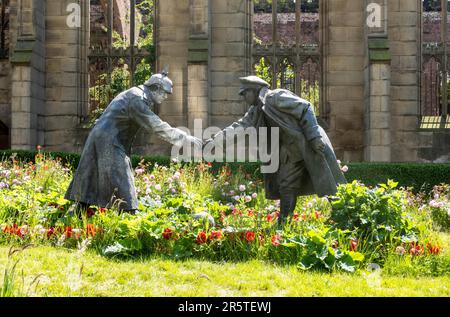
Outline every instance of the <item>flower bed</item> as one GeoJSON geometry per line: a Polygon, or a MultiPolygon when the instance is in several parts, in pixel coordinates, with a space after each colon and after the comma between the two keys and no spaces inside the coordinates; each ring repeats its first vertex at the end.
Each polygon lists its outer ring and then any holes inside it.
{"type": "Polygon", "coordinates": [[[105,256],[129,257],[151,254],[159,254],[176,259],[195,257],[213,260],[239,261],[253,259],[260,259],[283,264],[295,264],[301,269],[341,270],[351,272],[370,263],[383,264],[387,261],[404,259],[448,267],[448,256],[442,256],[447,248],[440,232],[448,232],[450,218],[449,185],[436,186],[430,195],[415,195],[392,181],[375,187],[368,187],[356,181],[340,187],[336,196],[327,198],[305,197],[299,199],[296,210],[284,227],[278,228],[279,202],[265,199],[262,182],[243,172],[234,174],[226,165],[217,173],[211,173],[211,164],[182,165],[174,163],[168,167],[155,165],[151,169],[142,162],[135,170],[136,185],[140,206],[136,215],[118,213],[115,208],[107,209],[91,206],[81,219],[75,213],[75,204],[63,198],[73,173],[58,160],[43,157],[39,152],[34,162],[24,163],[12,159],[0,162],[0,240],[5,243],[36,244],[47,244],[72,248],[89,246],[105,256]]]}

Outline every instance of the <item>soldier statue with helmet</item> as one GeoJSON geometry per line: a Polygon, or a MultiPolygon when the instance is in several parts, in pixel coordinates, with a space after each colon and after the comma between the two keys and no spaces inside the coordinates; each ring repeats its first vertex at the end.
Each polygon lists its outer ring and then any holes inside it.
{"type": "Polygon", "coordinates": [[[141,86],[134,87],[121,93],[110,103],[101,116],[96,122],[86,141],[80,160],[79,165],[70,184],[65,196],[66,199],[78,202],[78,211],[91,205],[95,205],[99,207],[110,208],[116,203],[119,210],[127,211],[131,213],[138,209],[138,204],[132,167],[130,159],[132,143],[139,129],[143,128],[157,134],[162,139],[174,145],[179,146],[190,144],[201,147],[203,142],[181,130],[172,127],[157,116],[154,111],[154,107],[162,104],[173,91],[173,84],[164,70],[161,74],[155,74],[141,86]]]}

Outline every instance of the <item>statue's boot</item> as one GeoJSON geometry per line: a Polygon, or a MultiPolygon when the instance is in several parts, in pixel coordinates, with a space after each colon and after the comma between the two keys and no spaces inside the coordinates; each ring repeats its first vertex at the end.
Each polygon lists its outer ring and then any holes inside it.
{"type": "Polygon", "coordinates": [[[297,199],[297,195],[293,193],[284,193],[281,195],[280,204],[280,214],[278,220],[278,228],[282,228],[286,222],[289,215],[291,213],[295,210],[297,199]]]}

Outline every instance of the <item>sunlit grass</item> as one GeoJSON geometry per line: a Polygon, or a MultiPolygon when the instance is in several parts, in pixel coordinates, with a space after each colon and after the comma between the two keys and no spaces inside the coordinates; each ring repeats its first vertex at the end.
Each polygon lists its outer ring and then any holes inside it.
{"type": "MultiPolygon", "coordinates": [[[[29,284],[41,273],[37,287],[33,287],[30,295],[37,296],[185,296],[191,297],[202,296],[223,296],[227,297],[244,296],[403,296],[450,296],[450,277],[405,277],[392,275],[382,272],[379,285],[372,285],[365,272],[361,271],[354,274],[334,273],[304,272],[293,266],[280,266],[258,261],[235,263],[216,263],[194,260],[178,262],[159,258],[137,259],[125,261],[109,260],[89,251],[85,253],[48,247],[26,249],[19,257],[18,271],[23,270],[25,286],[29,284]]],[[[4,268],[7,262],[8,247],[0,247],[0,268],[4,268]]],[[[21,286],[22,280],[16,280],[17,287],[21,286]]]]}

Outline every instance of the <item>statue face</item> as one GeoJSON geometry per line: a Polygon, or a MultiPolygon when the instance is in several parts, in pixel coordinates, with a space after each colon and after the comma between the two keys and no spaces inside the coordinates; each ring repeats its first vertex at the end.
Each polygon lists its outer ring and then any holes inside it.
{"type": "Polygon", "coordinates": [[[243,92],[243,96],[245,101],[248,105],[255,105],[257,100],[258,95],[256,89],[248,89],[243,92]]]}
{"type": "Polygon", "coordinates": [[[168,98],[168,94],[160,87],[155,91],[154,91],[152,95],[153,97],[153,101],[157,104],[159,105],[168,98]]]}

